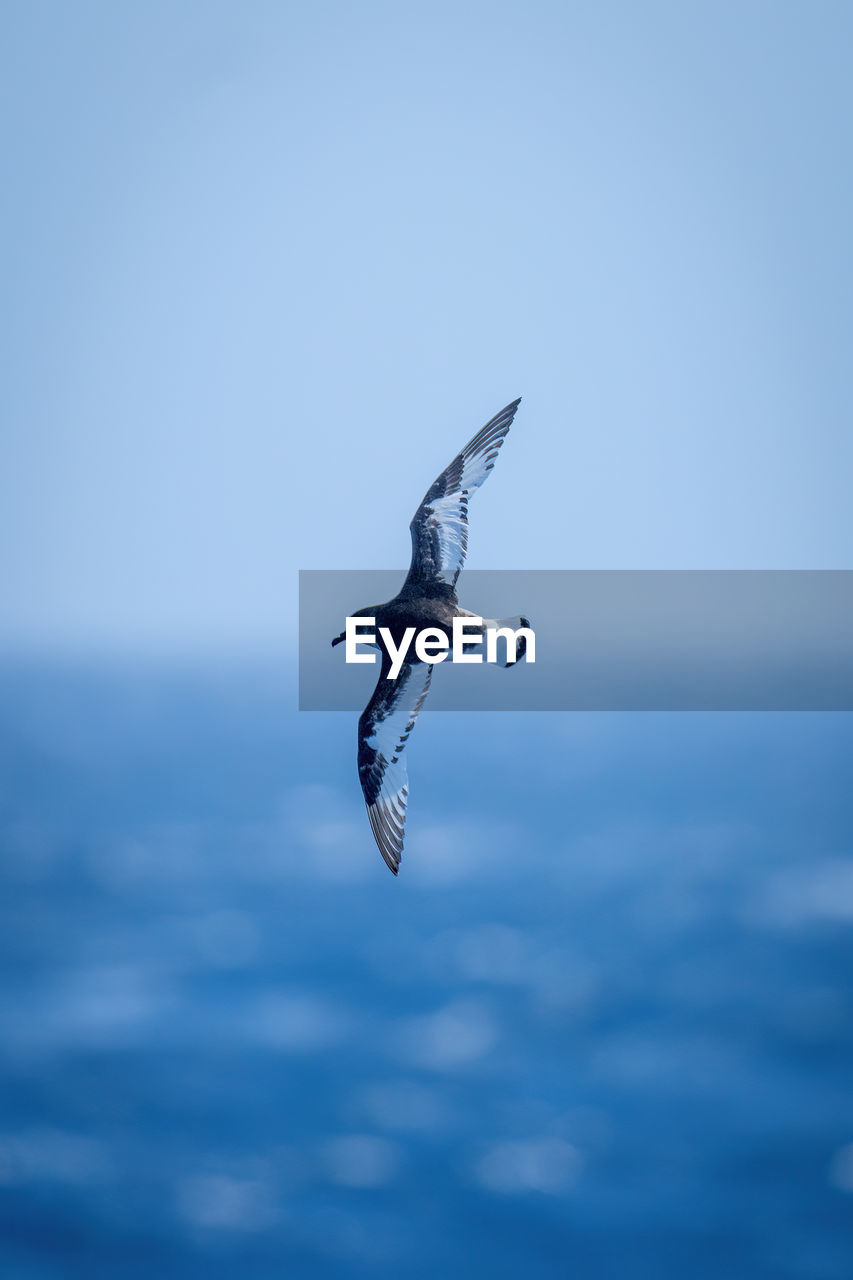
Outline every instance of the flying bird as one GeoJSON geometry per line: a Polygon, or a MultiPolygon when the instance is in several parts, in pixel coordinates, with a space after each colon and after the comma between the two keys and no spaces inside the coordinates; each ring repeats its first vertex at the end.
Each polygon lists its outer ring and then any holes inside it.
{"type": "MultiPolygon", "coordinates": [[[[487,477],[510,428],[520,402],[519,397],[488,422],[441,473],[427,491],[410,524],[412,556],[408,574],[398,595],[388,602],[358,610],[351,617],[374,618],[376,628],[387,628],[399,653],[407,628],[434,628],[451,641],[453,618],[479,619],[482,627],[468,624],[467,634],[476,638],[465,649],[475,649],[487,627],[530,628],[525,616],[497,620],[483,619],[459,606],[456,586],[467,552],[469,498],[487,477]]],[[[381,671],[373,694],[358,721],[358,770],[371,828],[381,855],[394,876],[398,874],[403,848],[408,792],[405,752],[407,741],[429,690],[433,667],[408,651],[395,679],[388,678],[393,662],[387,648],[382,648],[381,671]]],[[[526,653],[526,635],[515,639],[515,655],[504,664],[509,667],[526,653]]],[[[345,631],[331,641],[333,646],[345,641],[345,631]]]]}

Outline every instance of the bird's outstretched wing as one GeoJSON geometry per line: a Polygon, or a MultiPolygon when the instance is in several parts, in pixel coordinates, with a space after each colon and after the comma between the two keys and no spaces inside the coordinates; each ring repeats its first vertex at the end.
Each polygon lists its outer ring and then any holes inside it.
{"type": "Polygon", "coordinates": [[[429,489],[411,521],[412,559],[406,585],[440,581],[454,588],[464,562],[467,546],[468,521],[467,510],[470,492],[481,485],[492,468],[498,452],[509,430],[520,401],[516,399],[483,427],[437,478],[429,489]]]}
{"type": "Polygon", "coordinates": [[[406,743],[429,688],[433,666],[420,662],[404,664],[396,680],[385,679],[391,661],[384,653],[382,669],[373,696],[359,719],[358,748],[358,769],[372,831],[383,858],[393,874],[397,874],[402,854],[408,791],[405,751],[406,743]]]}

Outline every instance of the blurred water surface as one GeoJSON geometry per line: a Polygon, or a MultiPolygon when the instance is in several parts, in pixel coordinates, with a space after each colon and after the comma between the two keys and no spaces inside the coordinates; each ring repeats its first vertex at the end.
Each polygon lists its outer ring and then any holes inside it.
{"type": "Polygon", "coordinates": [[[853,1263],[853,848],[849,773],[853,718],[839,714],[423,715],[410,744],[410,833],[400,879],[394,882],[373,848],[355,773],[355,717],[296,713],[290,675],[264,666],[194,668],[6,662],[2,670],[2,928],[0,932],[0,1265],[10,1280],[92,1277],[469,1276],[476,1268],[497,1277],[848,1277],[853,1263]]]}

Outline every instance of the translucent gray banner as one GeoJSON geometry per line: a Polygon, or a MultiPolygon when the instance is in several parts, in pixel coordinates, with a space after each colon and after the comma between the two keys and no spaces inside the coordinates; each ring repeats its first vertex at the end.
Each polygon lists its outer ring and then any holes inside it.
{"type": "MultiPolygon", "coordinates": [[[[525,614],[536,634],[536,661],[504,669],[493,665],[454,665],[449,658],[435,669],[426,709],[437,710],[853,710],[853,571],[469,571],[459,580],[462,606],[489,618],[525,614]]],[[[401,587],[406,571],[320,571],[300,572],[299,705],[302,710],[361,710],[369,699],[379,674],[379,665],[346,664],[343,644],[332,649],[331,642],[358,608],[391,599],[401,587]]]]}

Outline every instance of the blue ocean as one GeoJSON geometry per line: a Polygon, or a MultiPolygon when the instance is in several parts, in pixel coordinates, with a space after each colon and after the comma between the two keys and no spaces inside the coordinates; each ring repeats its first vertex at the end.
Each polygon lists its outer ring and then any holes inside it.
{"type": "Polygon", "coordinates": [[[409,744],[409,837],[398,881],[383,867],[366,822],[355,767],[355,716],[296,712],[290,669],[272,665],[47,663],[34,660],[2,667],[2,928],[0,932],[0,1272],[6,1280],[432,1277],[589,1277],[847,1280],[853,1269],[853,814],[849,777],[853,720],[846,714],[423,714],[409,744]]]}

